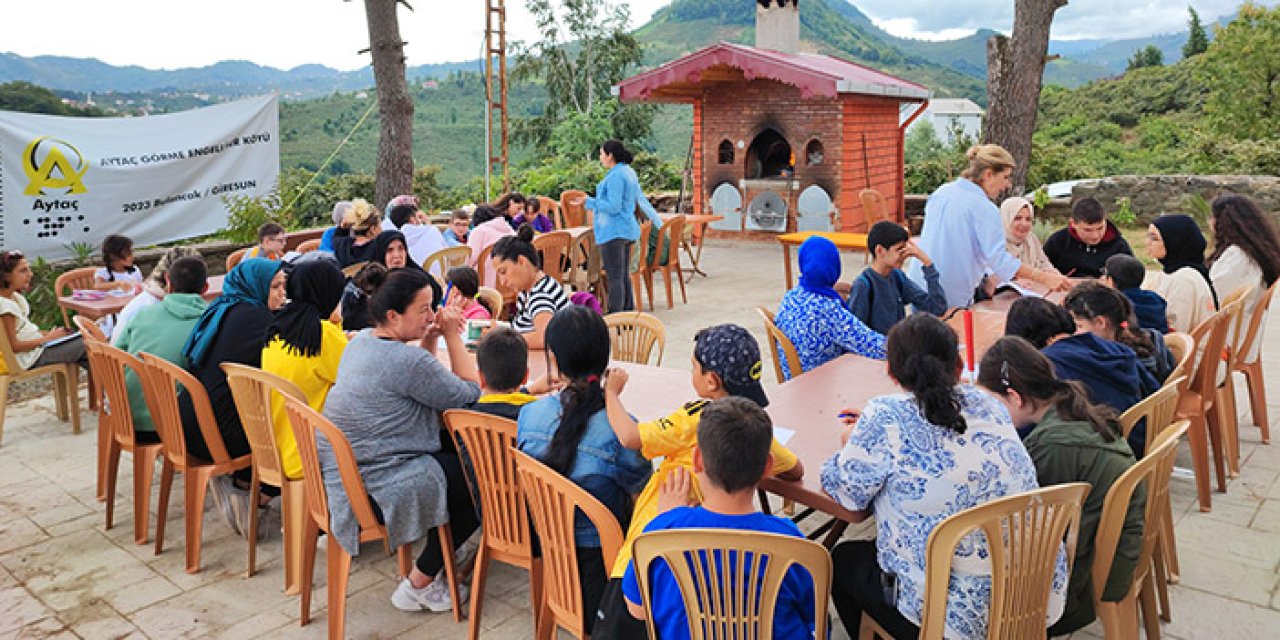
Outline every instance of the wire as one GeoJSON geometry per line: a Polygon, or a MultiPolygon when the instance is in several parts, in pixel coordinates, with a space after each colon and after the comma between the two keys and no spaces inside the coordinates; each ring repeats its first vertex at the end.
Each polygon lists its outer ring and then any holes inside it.
{"type": "Polygon", "coordinates": [[[287,205],[281,211],[288,211],[315,182],[318,177],[348,142],[354,134],[364,123],[377,106],[378,102],[375,94],[368,108],[348,133],[338,144],[333,151],[323,162],[306,184],[302,186],[287,205]]]}

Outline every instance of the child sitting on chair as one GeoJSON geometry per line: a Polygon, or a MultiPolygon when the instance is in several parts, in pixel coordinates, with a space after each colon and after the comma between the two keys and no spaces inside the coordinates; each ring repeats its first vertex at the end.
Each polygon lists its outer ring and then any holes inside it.
{"type": "Polygon", "coordinates": [[[880,221],[872,226],[867,237],[867,250],[872,257],[872,263],[853,281],[849,297],[849,310],[872,329],[881,334],[887,334],[892,327],[905,318],[904,305],[911,304],[921,311],[940,316],[946,311],[947,304],[939,273],[928,256],[912,241],[906,229],[894,222],[880,221]],[[901,270],[906,258],[917,258],[921,263],[928,290],[924,291],[901,270]]]}
{"type": "MultiPolygon", "coordinates": [[[[704,407],[697,428],[697,443],[692,449],[693,478],[682,466],[674,469],[663,484],[657,507],[661,513],[644,527],[644,532],[680,529],[733,529],[803,537],[798,527],[788,519],[759,512],[754,503],[757,482],[773,471],[774,459],[769,450],[776,449],[769,417],[758,404],[744,398],[729,397],[712,401],[704,407]],[[694,501],[694,476],[702,498],[698,506],[687,506],[694,501]]],[[[814,591],[811,577],[802,568],[793,566],[788,571],[779,590],[772,623],[774,638],[812,638],[814,633],[814,591]]],[[[666,639],[690,638],[689,626],[681,593],[672,572],[664,562],[658,561],[650,565],[651,587],[650,599],[654,625],[659,637],[666,639]]],[[[636,618],[643,620],[646,614],[634,563],[628,563],[621,583],[628,611],[636,618]]],[[[720,574],[724,570],[717,565],[712,575],[720,574]]]]}

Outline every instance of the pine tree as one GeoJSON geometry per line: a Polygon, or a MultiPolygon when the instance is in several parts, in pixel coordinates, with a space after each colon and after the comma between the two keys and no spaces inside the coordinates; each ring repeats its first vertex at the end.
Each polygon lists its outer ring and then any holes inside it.
{"type": "Polygon", "coordinates": [[[1189,6],[1189,32],[1188,39],[1182,49],[1182,54],[1184,59],[1192,57],[1203,53],[1208,49],[1209,43],[1207,34],[1201,22],[1197,12],[1193,8],[1189,6]]]}

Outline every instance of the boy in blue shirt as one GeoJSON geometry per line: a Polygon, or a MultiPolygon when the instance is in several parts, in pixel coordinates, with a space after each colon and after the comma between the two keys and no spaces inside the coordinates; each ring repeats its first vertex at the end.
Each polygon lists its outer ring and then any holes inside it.
{"type": "MultiPolygon", "coordinates": [[[[693,456],[693,465],[702,493],[701,506],[690,506],[690,475],[682,468],[674,469],[664,484],[659,499],[660,514],[645,527],[645,532],[691,528],[712,528],[746,530],[803,537],[798,527],[788,519],[764,514],[756,510],[754,500],[757,484],[771,469],[772,426],[769,417],[756,403],[742,397],[729,397],[712,401],[702,409],[693,456]]],[[[811,576],[794,566],[788,573],[779,592],[773,623],[773,636],[779,638],[812,638],[814,631],[814,592],[811,576]]],[[[664,640],[686,639],[690,637],[682,596],[673,575],[662,561],[651,564],[651,599],[656,634],[664,640]]],[[[622,581],[622,589],[629,613],[644,620],[645,612],[633,561],[627,568],[622,581]]]]}
{"type": "Polygon", "coordinates": [[[917,310],[940,316],[947,310],[946,296],[940,281],[940,276],[931,259],[911,239],[906,229],[894,222],[880,221],[872,226],[867,237],[867,251],[872,255],[872,263],[853,281],[849,299],[849,310],[869,327],[880,334],[886,335],[891,328],[905,318],[904,306],[911,303],[917,310]],[[901,270],[906,258],[914,257],[920,261],[928,290],[924,291],[901,270]]]}
{"type": "Polygon", "coordinates": [[[1145,266],[1135,257],[1125,254],[1116,254],[1106,260],[1100,282],[1120,291],[1130,300],[1141,328],[1157,330],[1161,333],[1169,333],[1167,317],[1167,301],[1156,292],[1140,288],[1147,272],[1145,266]]]}

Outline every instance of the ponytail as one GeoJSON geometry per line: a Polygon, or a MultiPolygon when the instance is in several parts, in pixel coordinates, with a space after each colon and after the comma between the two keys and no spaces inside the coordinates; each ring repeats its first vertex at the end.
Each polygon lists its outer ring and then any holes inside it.
{"type": "Polygon", "coordinates": [[[967,428],[967,423],[961,411],[962,407],[956,388],[960,361],[956,335],[949,327],[933,316],[925,313],[916,313],[896,325],[889,331],[887,345],[889,372],[898,383],[913,394],[916,402],[925,417],[930,423],[963,434],[967,428]]]}
{"type": "Polygon", "coordinates": [[[1115,329],[1114,341],[1129,347],[1141,358],[1149,357],[1154,351],[1154,345],[1150,338],[1140,330],[1140,326],[1135,317],[1131,301],[1121,292],[1096,282],[1083,282],[1073,288],[1065,298],[1063,306],[1075,317],[1087,320],[1093,320],[1100,317],[1106,319],[1115,329]]]}
{"type": "Polygon", "coordinates": [[[605,399],[600,382],[610,358],[610,342],[609,329],[601,317],[586,307],[571,305],[555,313],[545,331],[546,346],[554,355],[561,373],[570,380],[560,395],[561,410],[559,424],[542,459],[544,463],[566,477],[571,473],[582,438],[588,428],[591,417],[605,408],[605,399]]]}
{"type": "Polygon", "coordinates": [[[1115,410],[1105,405],[1095,405],[1089,401],[1087,389],[1081,382],[1073,380],[1055,380],[1057,392],[1051,400],[1059,416],[1064,420],[1076,422],[1089,422],[1093,429],[1097,433],[1107,442],[1112,442],[1120,435],[1116,426],[1115,410]]]}
{"type": "Polygon", "coordinates": [[[561,412],[560,423],[553,436],[542,461],[562,475],[569,476],[572,470],[582,438],[588,428],[590,417],[605,408],[604,394],[597,375],[584,378],[571,379],[560,395],[561,412]]]}
{"type": "Polygon", "coordinates": [[[1113,442],[1119,434],[1115,423],[1116,415],[1113,409],[1104,405],[1096,405],[1089,401],[1087,391],[1081,382],[1060,380],[1055,375],[1052,363],[1026,339],[1015,336],[1006,336],[1001,338],[987,350],[980,364],[978,382],[985,389],[1002,396],[1013,389],[1026,401],[1036,406],[1051,404],[1063,420],[1075,422],[1087,422],[1107,442],[1113,442]]]}

